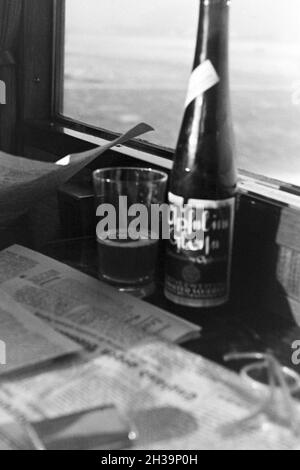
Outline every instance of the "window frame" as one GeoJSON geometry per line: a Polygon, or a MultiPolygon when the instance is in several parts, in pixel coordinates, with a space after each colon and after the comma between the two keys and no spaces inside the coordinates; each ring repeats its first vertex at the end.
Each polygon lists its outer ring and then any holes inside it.
{"type": "MultiPolygon", "coordinates": [[[[24,0],[22,30],[22,38],[20,50],[20,59],[19,76],[21,85],[19,89],[20,93],[20,115],[21,131],[19,136],[20,140],[20,148],[24,147],[24,139],[28,132],[28,126],[32,129],[36,125],[37,132],[43,125],[52,127],[52,130],[66,134],[80,135],[81,139],[89,144],[96,139],[112,140],[121,134],[114,131],[94,126],[63,115],[62,110],[64,87],[64,57],[66,0],[24,0]]],[[[255,182],[256,188],[255,194],[260,194],[260,188],[264,187],[263,194],[267,188],[300,197],[300,187],[273,179],[265,175],[259,175],[243,169],[239,169],[239,175],[245,191],[250,180],[252,189],[255,182]]],[[[126,143],[126,148],[132,149],[136,159],[140,151],[142,156],[148,154],[151,160],[151,155],[173,161],[174,150],[139,139],[126,143]]]]}

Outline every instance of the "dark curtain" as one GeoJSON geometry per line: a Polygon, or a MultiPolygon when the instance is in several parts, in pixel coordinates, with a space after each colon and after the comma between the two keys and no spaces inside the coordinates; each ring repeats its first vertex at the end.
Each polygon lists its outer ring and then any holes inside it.
{"type": "Polygon", "coordinates": [[[0,0],[0,80],[6,83],[6,104],[0,104],[0,150],[13,153],[16,149],[16,140],[15,135],[16,131],[17,111],[17,80],[16,71],[17,67],[16,60],[17,42],[18,42],[22,5],[22,0],[0,0]]]}

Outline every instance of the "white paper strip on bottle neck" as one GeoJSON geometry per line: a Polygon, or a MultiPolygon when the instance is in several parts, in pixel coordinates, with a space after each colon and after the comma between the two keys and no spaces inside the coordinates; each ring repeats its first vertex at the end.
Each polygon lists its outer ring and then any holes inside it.
{"type": "Polygon", "coordinates": [[[217,73],[213,65],[210,60],[206,60],[195,69],[192,74],[190,78],[187,97],[185,105],[185,108],[199,96],[220,82],[220,78],[217,73]]]}
{"type": "Polygon", "coordinates": [[[6,86],[5,82],[0,80],[0,104],[4,104],[5,106],[6,102],[6,86]]]}

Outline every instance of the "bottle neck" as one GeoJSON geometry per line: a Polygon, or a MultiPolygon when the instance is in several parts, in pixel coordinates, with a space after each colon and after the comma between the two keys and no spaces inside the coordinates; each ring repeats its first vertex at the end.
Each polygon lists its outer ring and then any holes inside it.
{"type": "Polygon", "coordinates": [[[200,8],[198,32],[193,69],[194,70],[201,64],[207,60],[210,60],[220,78],[220,85],[228,85],[228,58],[229,26],[229,14],[230,0],[200,0],[200,8]]]}
{"type": "Polygon", "coordinates": [[[186,198],[198,198],[201,191],[203,198],[213,199],[230,197],[235,192],[236,184],[236,174],[234,160],[234,142],[233,138],[229,86],[228,41],[229,37],[229,0],[200,0],[200,6],[199,25],[194,63],[194,71],[191,78],[184,116],[175,155],[171,185],[173,192],[186,198]]]}

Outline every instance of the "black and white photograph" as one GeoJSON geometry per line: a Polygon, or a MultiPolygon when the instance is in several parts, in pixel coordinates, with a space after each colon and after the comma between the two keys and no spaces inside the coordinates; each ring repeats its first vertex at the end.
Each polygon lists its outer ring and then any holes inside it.
{"type": "Polygon", "coordinates": [[[0,451],[85,451],[85,465],[119,465],[130,468],[148,465],[201,465],[201,450],[300,450],[300,0],[53,0],[0,0],[0,451]]]}

